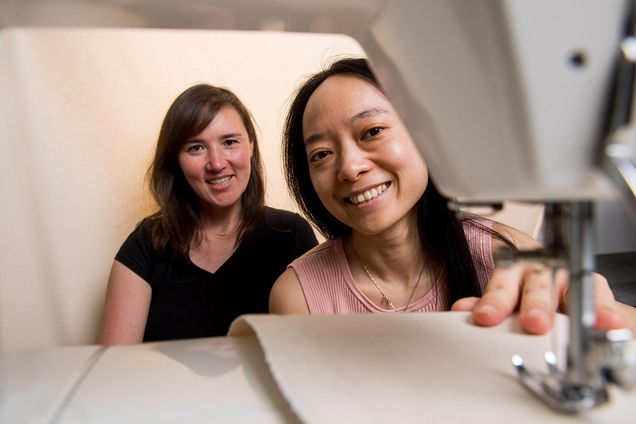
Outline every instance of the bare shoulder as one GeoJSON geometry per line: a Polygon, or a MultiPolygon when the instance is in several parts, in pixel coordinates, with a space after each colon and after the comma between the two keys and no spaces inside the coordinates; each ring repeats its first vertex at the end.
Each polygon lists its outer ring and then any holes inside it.
{"type": "MultiPolygon", "coordinates": [[[[492,227],[494,231],[500,234],[510,241],[513,245],[519,249],[536,249],[542,247],[540,243],[530,235],[513,227],[500,223],[494,222],[492,227]]],[[[492,250],[494,251],[498,248],[505,245],[504,241],[493,235],[492,240],[492,250]]]]}
{"type": "Polygon", "coordinates": [[[269,304],[269,311],[273,314],[310,314],[300,282],[296,273],[290,266],[281,275],[274,284],[270,293],[269,304]]]}

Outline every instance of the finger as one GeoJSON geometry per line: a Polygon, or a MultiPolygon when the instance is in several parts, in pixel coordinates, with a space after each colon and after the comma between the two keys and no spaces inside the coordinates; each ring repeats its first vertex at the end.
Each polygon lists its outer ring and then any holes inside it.
{"type": "MultiPolygon", "coordinates": [[[[606,278],[599,274],[592,273],[592,284],[594,296],[594,313],[595,315],[594,328],[598,330],[610,330],[625,327],[626,321],[619,311],[619,307],[609,286],[606,278]]],[[[562,311],[567,313],[569,308],[568,306],[569,298],[568,300],[569,287],[567,283],[568,277],[568,273],[564,272],[563,277],[557,278],[557,281],[565,280],[565,288],[561,290],[560,301],[562,311]]]]}
{"type": "Polygon", "coordinates": [[[522,291],[519,317],[522,328],[527,332],[531,334],[543,334],[551,329],[555,313],[558,306],[559,291],[552,270],[536,263],[528,263],[525,268],[523,278],[524,283],[522,291]]]}
{"type": "MultiPolygon", "coordinates": [[[[599,274],[593,272],[592,278],[594,298],[595,320],[594,328],[601,330],[606,330],[620,328],[624,328],[626,324],[624,317],[620,314],[618,302],[617,303],[606,279],[599,274]]],[[[568,295],[569,291],[568,280],[568,274],[565,270],[562,277],[557,278],[557,282],[565,281],[563,288],[560,295],[560,307],[566,314],[568,310],[568,295]]]]}
{"type": "MultiPolygon", "coordinates": [[[[615,311],[619,313],[623,323],[620,327],[629,329],[633,333],[631,334],[636,334],[636,310],[633,306],[616,301],[616,307],[615,311]]],[[[616,326],[611,328],[617,328],[616,326]]]]}
{"type": "Polygon", "coordinates": [[[599,309],[597,308],[595,312],[596,314],[596,319],[594,328],[598,330],[609,330],[614,329],[625,328],[626,325],[625,320],[616,310],[612,309],[604,309],[606,308],[599,309]]]}
{"type": "Polygon", "coordinates": [[[594,273],[592,277],[594,291],[595,305],[595,313],[596,317],[595,324],[595,329],[604,330],[623,328],[627,324],[619,312],[617,303],[606,279],[601,275],[594,273]]]}
{"type": "Polygon", "coordinates": [[[523,264],[517,263],[507,268],[496,268],[490,279],[483,295],[476,304],[473,309],[473,319],[476,324],[486,326],[490,326],[498,324],[511,314],[517,306],[524,269],[523,264]]]}
{"type": "Polygon", "coordinates": [[[461,311],[472,311],[479,301],[480,298],[476,297],[467,297],[458,300],[451,306],[451,310],[456,312],[461,311]]]}

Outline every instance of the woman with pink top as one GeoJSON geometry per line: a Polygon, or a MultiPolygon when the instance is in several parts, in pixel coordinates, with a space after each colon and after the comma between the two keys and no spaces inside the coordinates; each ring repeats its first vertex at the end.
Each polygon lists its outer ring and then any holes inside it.
{"type": "MultiPolygon", "coordinates": [[[[284,143],[284,162],[287,180],[292,195],[305,214],[328,240],[293,262],[275,283],[270,296],[270,313],[391,313],[453,310],[472,311],[474,321],[481,325],[496,325],[520,306],[521,324],[528,333],[543,333],[550,329],[556,307],[565,309],[566,275],[557,273],[557,290],[551,295],[550,274],[533,264],[516,264],[507,269],[494,269],[492,252],[504,245],[514,248],[535,248],[540,244],[527,234],[505,225],[473,216],[458,214],[448,209],[448,200],[437,191],[425,164],[407,130],[364,59],[342,59],[308,79],[298,90],[286,120],[284,143]]],[[[616,302],[604,277],[595,274],[597,297],[597,324],[606,328],[635,327],[634,308],[616,302]]]]}

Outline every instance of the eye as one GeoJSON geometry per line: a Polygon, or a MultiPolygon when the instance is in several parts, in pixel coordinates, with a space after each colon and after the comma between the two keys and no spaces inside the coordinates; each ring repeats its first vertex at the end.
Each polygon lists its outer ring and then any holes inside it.
{"type": "Polygon", "coordinates": [[[231,146],[240,142],[236,139],[229,138],[231,139],[226,139],[223,141],[223,145],[226,146],[231,146]]]}
{"type": "Polygon", "coordinates": [[[367,139],[376,137],[380,135],[383,132],[384,128],[378,127],[373,127],[364,133],[363,138],[363,139],[367,139]]]}
{"type": "Polygon", "coordinates": [[[187,146],[186,150],[188,153],[192,153],[194,154],[203,152],[205,149],[205,147],[203,145],[199,144],[193,144],[188,146],[187,146]]]}
{"type": "Polygon", "coordinates": [[[311,162],[316,162],[322,160],[330,155],[331,155],[332,152],[326,150],[322,150],[310,155],[309,160],[311,162]]]}

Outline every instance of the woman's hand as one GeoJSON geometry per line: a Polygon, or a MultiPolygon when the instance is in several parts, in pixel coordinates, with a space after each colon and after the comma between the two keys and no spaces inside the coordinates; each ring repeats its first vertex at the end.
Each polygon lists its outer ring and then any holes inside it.
{"type": "MultiPolygon", "coordinates": [[[[474,322],[479,325],[488,326],[497,325],[518,309],[522,328],[530,334],[544,334],[552,328],[554,317],[557,311],[567,313],[568,309],[568,272],[564,269],[555,272],[539,263],[529,261],[515,262],[509,268],[495,268],[481,298],[473,297],[460,299],[452,305],[452,311],[472,311],[474,322]]],[[[611,329],[627,327],[636,335],[636,309],[615,300],[607,281],[603,276],[593,273],[592,277],[594,293],[595,311],[595,327],[601,329],[611,329]]],[[[534,249],[542,247],[539,242],[526,233],[499,223],[493,223],[493,230],[503,235],[519,249],[534,249]]],[[[494,251],[505,244],[499,238],[493,236],[491,249],[494,251]]]]}
{"type": "MultiPolygon", "coordinates": [[[[550,331],[556,311],[567,312],[568,271],[560,270],[553,274],[549,269],[535,262],[519,262],[507,268],[499,268],[494,271],[482,297],[478,298],[474,297],[459,299],[452,307],[452,311],[472,311],[474,322],[479,325],[488,326],[497,325],[519,308],[519,317],[523,330],[532,334],[542,334],[550,331]]],[[[616,302],[605,278],[597,273],[592,275],[597,329],[606,329],[622,328],[636,320],[636,309],[616,302]]],[[[635,328],[629,328],[634,332],[635,328]]]]}

